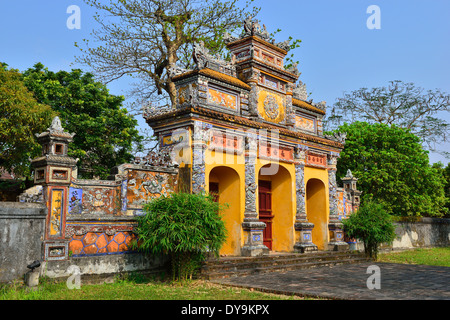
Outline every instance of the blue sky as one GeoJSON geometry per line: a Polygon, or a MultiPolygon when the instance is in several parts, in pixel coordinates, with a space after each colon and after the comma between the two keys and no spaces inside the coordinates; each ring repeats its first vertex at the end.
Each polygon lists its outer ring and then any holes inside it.
{"type": "MultiPolygon", "coordinates": [[[[257,18],[272,32],[279,28],[283,30],[276,35],[276,41],[282,41],[291,36],[302,40],[301,46],[293,51],[295,60],[299,60],[300,79],[305,83],[314,101],[326,100],[330,107],[343,93],[365,87],[385,86],[390,80],[400,80],[413,83],[426,89],[440,89],[450,94],[450,0],[396,0],[392,1],[376,0],[316,0],[312,1],[272,0],[255,0],[255,5],[263,8],[257,18]],[[378,5],[381,13],[381,29],[367,29],[366,22],[371,15],[365,12],[370,5],[378,5]]],[[[11,1],[1,0],[0,5],[0,61],[7,62],[9,66],[23,71],[37,62],[41,62],[52,71],[65,70],[83,66],[73,65],[74,58],[79,52],[73,42],[82,43],[96,25],[92,18],[94,11],[81,0],[21,0],[11,1]],[[67,29],[66,22],[70,15],[66,11],[70,5],[78,5],[81,10],[81,29],[67,29]]],[[[107,85],[112,94],[125,94],[126,81],[118,81],[107,85]]],[[[440,161],[447,163],[446,159],[430,153],[430,162],[440,161]]],[[[441,147],[450,150],[450,143],[441,147]]]]}

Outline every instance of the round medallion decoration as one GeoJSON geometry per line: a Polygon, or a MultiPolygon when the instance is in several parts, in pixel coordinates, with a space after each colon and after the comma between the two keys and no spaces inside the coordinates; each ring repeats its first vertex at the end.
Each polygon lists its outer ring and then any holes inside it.
{"type": "Polygon", "coordinates": [[[275,97],[271,95],[268,95],[264,101],[264,109],[266,114],[269,118],[274,120],[275,119],[278,117],[279,113],[279,106],[277,101],[275,97]]]}

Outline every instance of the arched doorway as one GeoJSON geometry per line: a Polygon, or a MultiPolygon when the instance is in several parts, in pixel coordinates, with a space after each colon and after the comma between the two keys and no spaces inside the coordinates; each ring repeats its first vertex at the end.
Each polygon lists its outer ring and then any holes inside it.
{"type": "Polygon", "coordinates": [[[227,239],[220,252],[221,255],[229,255],[236,256],[240,255],[241,239],[241,228],[240,199],[240,179],[238,174],[234,169],[223,166],[219,166],[212,169],[209,174],[209,192],[212,193],[216,201],[223,204],[228,204],[228,207],[222,213],[227,231],[227,239]]]}
{"type": "MultiPolygon", "coordinates": [[[[258,176],[258,208],[259,220],[265,223],[267,227],[263,231],[263,239],[264,245],[272,251],[285,252],[292,251],[294,243],[294,216],[292,206],[293,202],[292,195],[292,177],[288,170],[281,165],[279,167],[275,174],[267,175],[263,175],[264,171],[260,170],[258,176]]],[[[269,164],[262,167],[261,169],[270,166],[269,164]]],[[[264,170],[269,172],[272,170],[264,170]]]]}
{"type": "Polygon", "coordinates": [[[319,250],[324,250],[327,242],[328,244],[328,221],[326,203],[326,189],[324,184],[321,180],[317,179],[311,179],[307,181],[306,190],[306,209],[307,217],[308,221],[314,224],[314,227],[312,231],[312,242],[317,246],[319,250]]]}

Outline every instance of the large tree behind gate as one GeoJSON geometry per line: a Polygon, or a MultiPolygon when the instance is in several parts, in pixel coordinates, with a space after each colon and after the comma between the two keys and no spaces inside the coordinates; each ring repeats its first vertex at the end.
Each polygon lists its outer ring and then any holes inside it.
{"type": "Polygon", "coordinates": [[[101,76],[101,80],[108,82],[129,75],[139,80],[135,91],[142,99],[154,101],[166,99],[168,103],[174,103],[176,91],[173,83],[168,76],[170,65],[178,63],[180,67],[189,68],[191,61],[192,43],[202,41],[212,54],[222,54],[224,48],[223,35],[225,31],[233,33],[236,28],[240,26],[247,15],[255,16],[260,9],[256,8],[249,9],[250,4],[254,0],[249,0],[242,9],[237,6],[238,0],[223,1],[217,0],[114,0],[108,1],[86,0],[84,1],[99,11],[95,18],[100,27],[92,32],[93,40],[96,44],[91,46],[92,41],[84,40],[87,48],[81,48],[82,53],[76,60],[92,68],[96,75],[101,76]]]}
{"type": "Polygon", "coordinates": [[[386,210],[389,214],[401,216],[425,216],[438,217],[447,213],[445,206],[446,201],[444,191],[445,179],[437,168],[429,165],[428,152],[422,148],[420,139],[408,130],[394,125],[378,124],[371,124],[364,122],[355,122],[351,124],[345,124],[339,127],[338,132],[346,134],[346,142],[337,165],[337,178],[342,179],[349,168],[358,180],[358,189],[363,192],[363,202],[370,198],[376,202],[384,204],[386,210]]]}
{"type": "MultiPolygon", "coordinates": [[[[338,98],[326,120],[326,126],[328,130],[332,130],[345,123],[352,123],[356,121],[393,125],[409,130],[423,141],[430,150],[435,151],[435,145],[449,140],[448,139],[450,124],[444,117],[449,115],[450,109],[450,95],[438,89],[434,90],[426,90],[413,84],[397,80],[389,82],[387,86],[371,88],[362,88],[345,94],[338,98]]],[[[444,154],[449,155],[447,151],[440,150],[444,154]]]]}

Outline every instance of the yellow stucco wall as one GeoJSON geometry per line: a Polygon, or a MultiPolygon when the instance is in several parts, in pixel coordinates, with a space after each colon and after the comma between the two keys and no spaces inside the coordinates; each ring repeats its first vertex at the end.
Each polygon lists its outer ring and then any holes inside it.
{"type": "MultiPolygon", "coordinates": [[[[228,234],[228,239],[219,254],[223,255],[230,255],[235,256],[240,255],[240,250],[245,241],[242,226],[245,209],[245,164],[244,155],[226,154],[212,150],[205,150],[205,173],[206,191],[209,192],[209,182],[219,182],[219,202],[228,203],[229,207],[223,212],[224,219],[228,234]]],[[[262,159],[257,159],[255,166],[255,181],[262,180],[268,180],[272,182],[273,241],[271,250],[279,252],[292,252],[295,241],[295,231],[294,227],[296,210],[296,203],[295,168],[294,164],[279,162],[277,168],[276,163],[262,159]],[[261,175],[261,168],[271,165],[274,170],[272,175],[261,175]]],[[[324,250],[329,239],[328,228],[329,205],[328,170],[310,167],[305,167],[304,182],[305,180],[307,219],[315,225],[313,232],[313,242],[318,246],[319,250],[324,250]]],[[[258,209],[258,194],[256,194],[256,203],[258,209]]]]}
{"type": "Polygon", "coordinates": [[[328,224],[329,216],[329,197],[328,176],[328,172],[326,169],[322,169],[310,167],[305,167],[305,176],[304,176],[306,191],[306,208],[307,218],[309,222],[314,223],[314,228],[312,232],[312,240],[315,245],[317,245],[319,250],[324,250],[329,240],[328,224]]]}
{"type": "Polygon", "coordinates": [[[240,255],[240,250],[244,243],[244,237],[242,227],[242,223],[244,218],[245,206],[245,164],[243,155],[224,154],[213,150],[205,150],[205,170],[206,192],[209,192],[209,182],[219,182],[219,203],[227,203],[229,207],[222,212],[228,235],[226,242],[220,251],[220,255],[227,255],[236,256],[240,255]]]}
{"type": "MultiPolygon", "coordinates": [[[[295,216],[295,203],[296,199],[295,190],[295,168],[293,164],[279,162],[277,169],[276,163],[272,163],[268,160],[258,159],[255,167],[257,176],[256,180],[268,180],[272,182],[272,212],[274,216],[273,221],[273,237],[272,250],[279,252],[291,252],[295,243],[295,232],[294,228],[295,216]],[[261,168],[267,165],[271,166],[270,172],[273,168],[273,175],[261,175],[261,168]]],[[[256,202],[258,205],[258,193],[256,196],[256,202]]]]}

